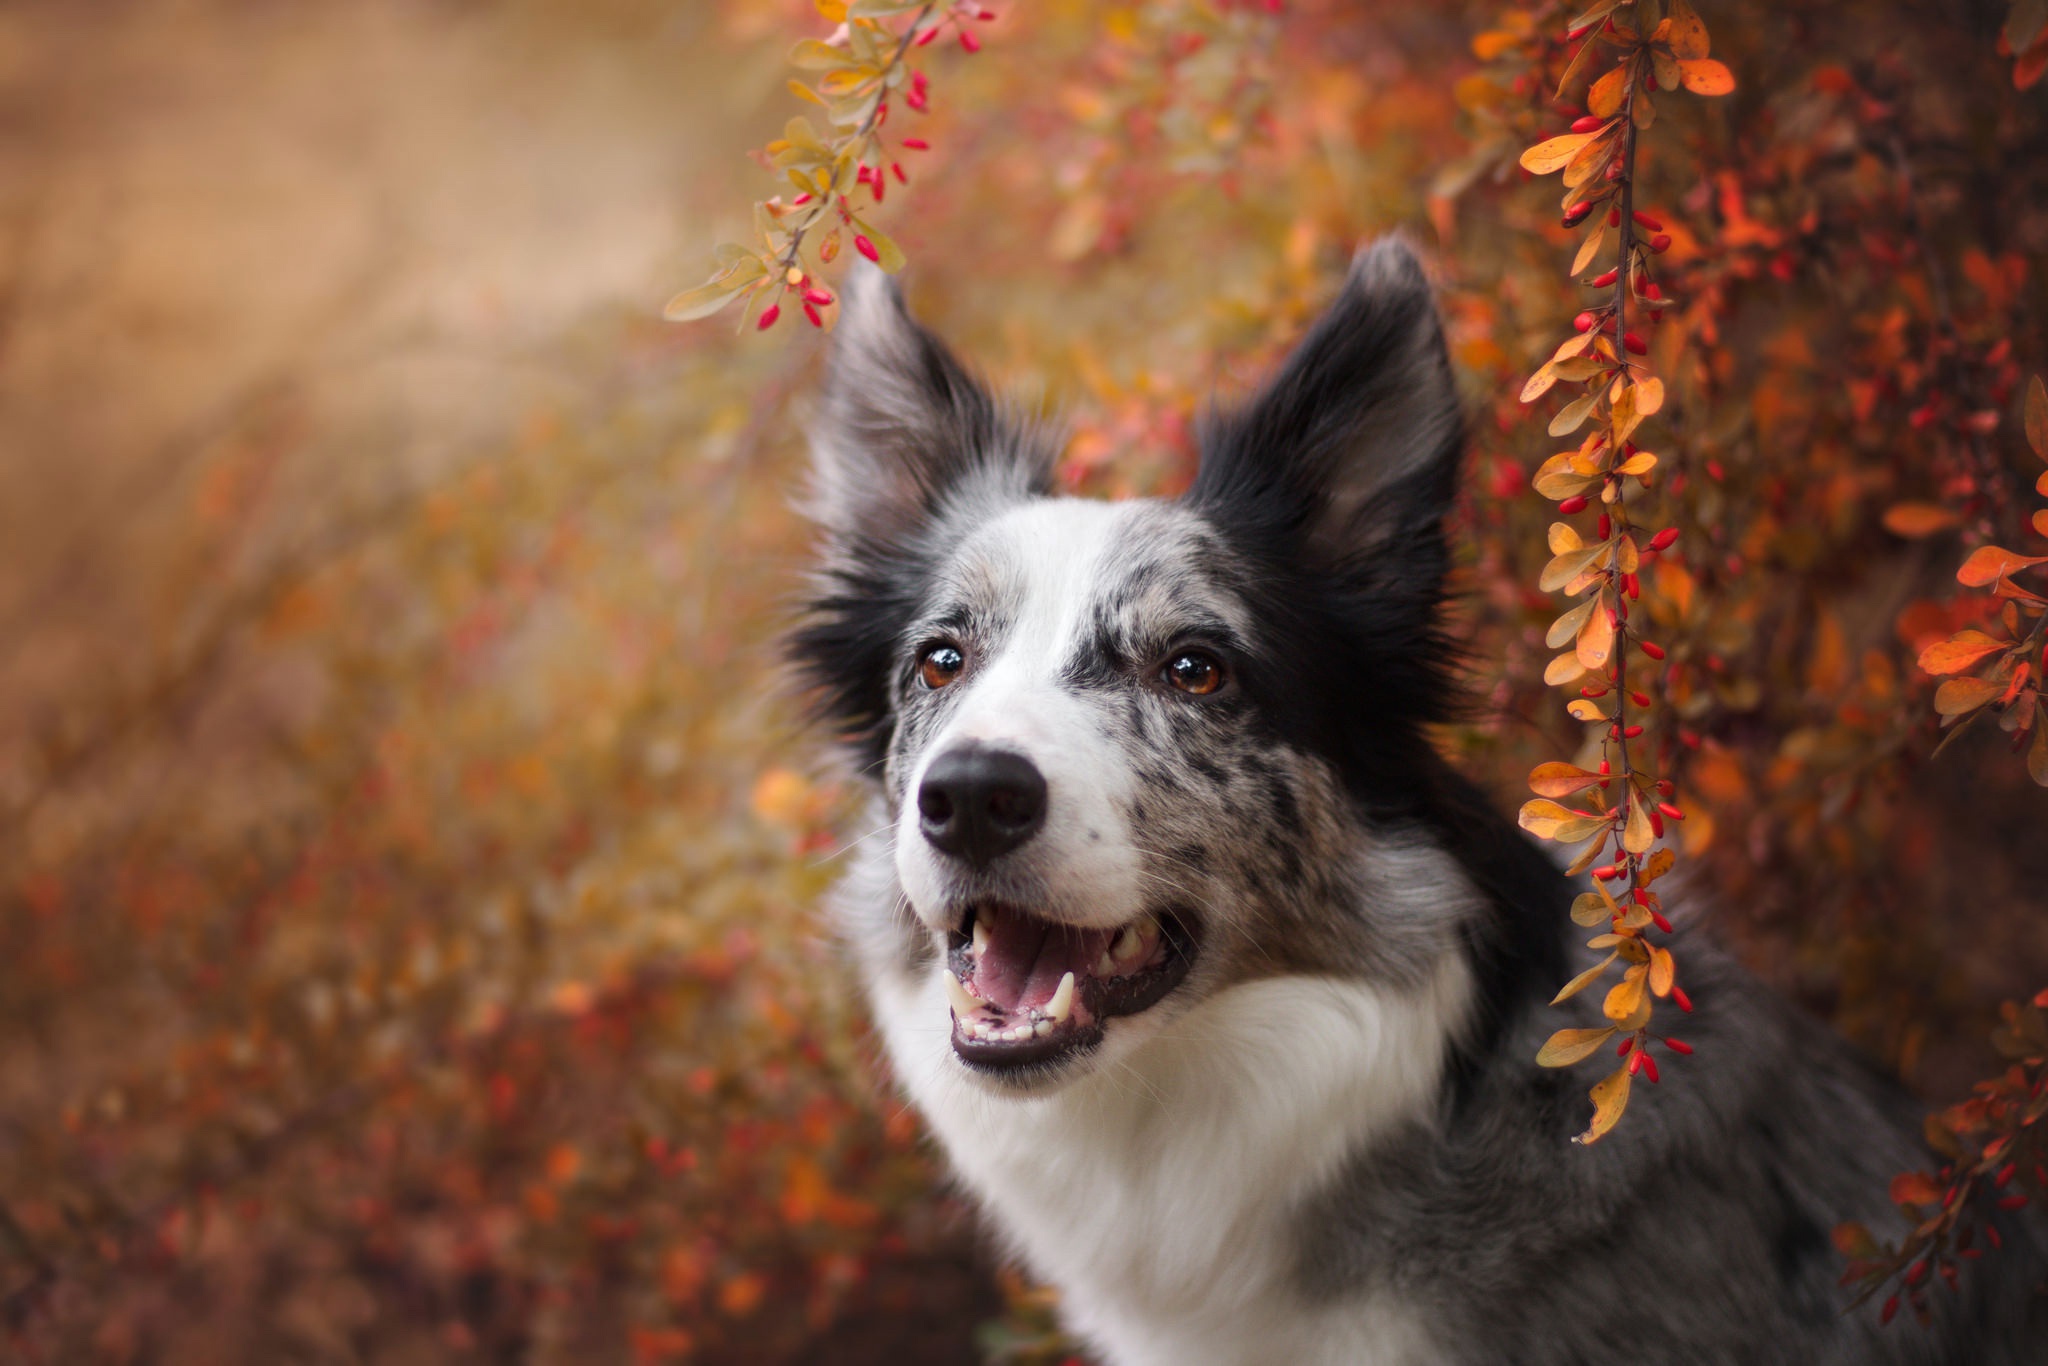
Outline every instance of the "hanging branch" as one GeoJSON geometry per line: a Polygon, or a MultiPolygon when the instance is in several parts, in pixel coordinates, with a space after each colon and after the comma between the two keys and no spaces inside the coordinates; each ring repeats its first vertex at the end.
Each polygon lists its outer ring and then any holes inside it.
{"type": "Polygon", "coordinates": [[[1565,227],[1592,223],[1571,266],[1574,279],[1588,276],[1612,233],[1613,263],[1584,282],[1611,295],[1576,315],[1573,334],[1527,382],[1520,398],[1531,403],[1562,381],[1586,386],[1548,425],[1554,438],[1587,431],[1577,448],[1554,456],[1535,473],[1533,486],[1566,516],[1592,515],[1592,538],[1566,520],[1552,524],[1541,589],[1583,599],[1552,623],[1546,644],[1564,650],[1544,671],[1547,684],[1577,689],[1568,714],[1602,730],[1597,771],[1560,761],[1538,765],[1519,822],[1538,837],[1586,846],[1569,868],[1573,876],[1591,870],[1596,889],[1577,898],[1571,912],[1576,924],[1601,930],[1588,943],[1607,957],[1565,985],[1552,1004],[1562,1003],[1622,967],[1603,1004],[1605,1026],[1557,1031],[1537,1055],[1542,1066],[1570,1067],[1614,1040],[1624,1062],[1592,1088],[1593,1120],[1578,1142],[1596,1142],[1620,1120],[1635,1076],[1659,1079],[1653,1043],[1683,1056],[1691,1048],[1654,1030],[1655,1002],[1666,999],[1689,1012],[1670,949],[1651,937],[1673,931],[1654,884],[1675,862],[1670,849],[1653,850],[1669,822],[1684,819],[1671,781],[1652,776],[1640,745],[1653,704],[1649,676],[1666,653],[1630,622],[1643,565],[1676,542],[1678,531],[1668,526],[1639,541],[1629,499],[1652,488],[1658,457],[1633,441],[1641,423],[1663,407],[1664,387],[1645,362],[1648,346],[1631,321],[1648,326],[1670,302],[1652,277],[1652,260],[1672,244],[1661,223],[1634,206],[1638,137],[1655,119],[1657,89],[1724,95],[1735,83],[1724,64],[1710,59],[1707,29],[1685,0],[1675,0],[1655,22],[1637,0],[1607,0],[1571,24],[1566,41],[1582,43],[1569,62],[1559,95],[1604,55],[1613,63],[1590,84],[1586,112],[1566,132],[1527,149],[1519,164],[1535,175],[1563,172],[1565,227]],[[1628,674],[1632,648],[1652,663],[1639,678],[1628,674]]]}

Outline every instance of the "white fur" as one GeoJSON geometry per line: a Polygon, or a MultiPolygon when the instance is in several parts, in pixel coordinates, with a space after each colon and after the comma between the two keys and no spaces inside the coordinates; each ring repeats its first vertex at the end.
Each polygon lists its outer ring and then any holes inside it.
{"type": "MultiPolygon", "coordinates": [[[[1016,614],[999,650],[953,686],[963,691],[946,726],[928,744],[905,789],[915,792],[931,759],[962,740],[993,741],[1030,759],[1047,781],[1047,826],[1034,838],[1031,857],[1041,861],[1047,896],[1043,909],[1070,923],[1108,929],[1129,922],[1145,908],[1138,859],[1120,811],[1132,779],[1120,765],[1104,765],[1084,703],[1059,684],[1058,671],[1082,633],[1095,570],[1135,505],[1071,499],[1028,504],[1008,512],[976,532],[973,558],[950,567],[952,575],[1002,584],[1016,614]]],[[[931,846],[918,834],[916,804],[906,801],[898,819],[896,873],[912,905],[934,929],[943,925],[948,909],[946,874],[931,846]]]]}
{"type": "Polygon", "coordinates": [[[1301,1202],[1380,1133],[1419,1114],[1433,1097],[1446,1049],[1466,1011],[1472,983],[1461,955],[1446,953],[1428,983],[1404,994],[1353,981],[1288,976],[1229,988],[1152,1032],[1142,1016],[1109,1022],[1110,1062],[1045,1095],[994,1095],[954,1056],[938,970],[870,973],[870,990],[893,1063],[966,1184],[980,1197],[1031,1269],[1062,1291],[1065,1321],[1119,1366],[1270,1362],[1418,1366],[1437,1361],[1425,1324],[1386,1296],[1311,1306],[1293,1295],[1289,1225],[1301,1202]],[[1120,1048],[1118,1033],[1151,1034],[1120,1048]]]}

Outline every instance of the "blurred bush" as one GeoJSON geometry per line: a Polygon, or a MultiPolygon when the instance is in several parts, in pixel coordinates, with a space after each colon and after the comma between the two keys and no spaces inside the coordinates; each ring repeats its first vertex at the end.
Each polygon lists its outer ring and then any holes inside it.
{"type": "MultiPolygon", "coordinates": [[[[90,13],[47,0],[0,15],[6,211],[0,601],[0,1331],[35,1361],[1059,1360],[1042,1295],[994,1276],[887,1079],[814,903],[858,827],[844,776],[818,769],[772,660],[806,539],[790,509],[815,335],[664,327],[653,313],[760,188],[737,149],[772,138],[788,113],[783,52],[825,27],[808,3],[135,5],[90,13]]],[[[2041,799],[2018,766],[1966,744],[1928,766],[1935,731],[1912,652],[1952,620],[1953,543],[1890,536],[1880,519],[1900,499],[1946,497],[1906,417],[1925,397],[1924,349],[1945,328],[2042,368],[2042,110],[2015,100],[1990,11],[1847,3],[1796,13],[1734,0],[1708,14],[1743,87],[1724,110],[1678,112],[1645,176],[1691,224],[1673,259],[1701,261],[1703,368],[1674,382],[1708,551],[1665,599],[1694,662],[1694,850],[1730,897],[1724,927],[1766,972],[1943,1099],[1985,1070],[1992,1004],[2043,977],[2041,799]],[[1841,259],[1857,240],[1895,245],[1893,276],[1841,259]],[[1927,181],[1902,208],[1893,146],[1927,181]],[[1956,301],[1936,315],[1930,261],[1956,301]]],[[[1452,341],[1479,408],[1465,601],[1488,712],[1445,739],[1513,802],[1529,765],[1576,742],[1541,685],[1545,508],[1522,489],[1550,445],[1512,397],[1571,309],[1549,195],[1524,186],[1473,78],[1494,9],[1304,0],[1269,22],[1262,6],[1058,2],[1004,9],[979,57],[933,60],[932,149],[886,208],[921,310],[1005,381],[1046,389],[1073,418],[1069,484],[1116,496],[1178,487],[1202,405],[1237,390],[1300,329],[1359,237],[1403,224],[1436,244],[1452,341]]]]}

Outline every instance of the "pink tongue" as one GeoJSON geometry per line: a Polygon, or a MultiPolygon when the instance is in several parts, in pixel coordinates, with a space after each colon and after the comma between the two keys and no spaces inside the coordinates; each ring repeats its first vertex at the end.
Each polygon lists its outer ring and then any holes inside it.
{"type": "Polygon", "coordinates": [[[1078,981],[1088,976],[1115,934],[1109,930],[1088,930],[1059,926],[1012,912],[982,916],[989,935],[975,971],[973,984],[976,994],[1012,1014],[1044,1006],[1055,993],[1064,974],[1071,971],[1078,981]]]}

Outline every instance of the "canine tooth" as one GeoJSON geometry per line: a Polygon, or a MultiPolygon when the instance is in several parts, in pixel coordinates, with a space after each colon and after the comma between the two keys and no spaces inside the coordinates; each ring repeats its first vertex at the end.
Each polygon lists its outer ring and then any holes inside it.
{"type": "Polygon", "coordinates": [[[1136,925],[1124,927],[1114,942],[1110,951],[1112,957],[1119,963],[1126,961],[1134,957],[1138,951],[1140,940],[1136,925]]]}
{"type": "Polygon", "coordinates": [[[978,914],[972,933],[972,951],[978,957],[985,951],[989,938],[989,933],[984,916],[978,914]]]}
{"type": "Polygon", "coordinates": [[[1054,1028],[1053,1021],[1046,1020],[1036,1023],[1033,1031],[1036,1036],[1043,1037],[1051,1034],[1054,1028]]]}
{"type": "Polygon", "coordinates": [[[1110,952],[1106,950],[1099,958],[1095,968],[1096,976],[1107,977],[1116,975],[1117,966],[1110,952]]]}
{"type": "Polygon", "coordinates": [[[968,992],[958,978],[949,969],[944,974],[944,985],[947,998],[956,1017],[965,1020],[976,1015],[980,1008],[980,1002],[968,992]]]}
{"type": "Polygon", "coordinates": [[[1063,976],[1055,992],[1045,1008],[1050,1019],[1055,1022],[1064,1022],[1069,1016],[1073,1000],[1075,984],[1073,972],[1068,971],[1063,976]]]}

